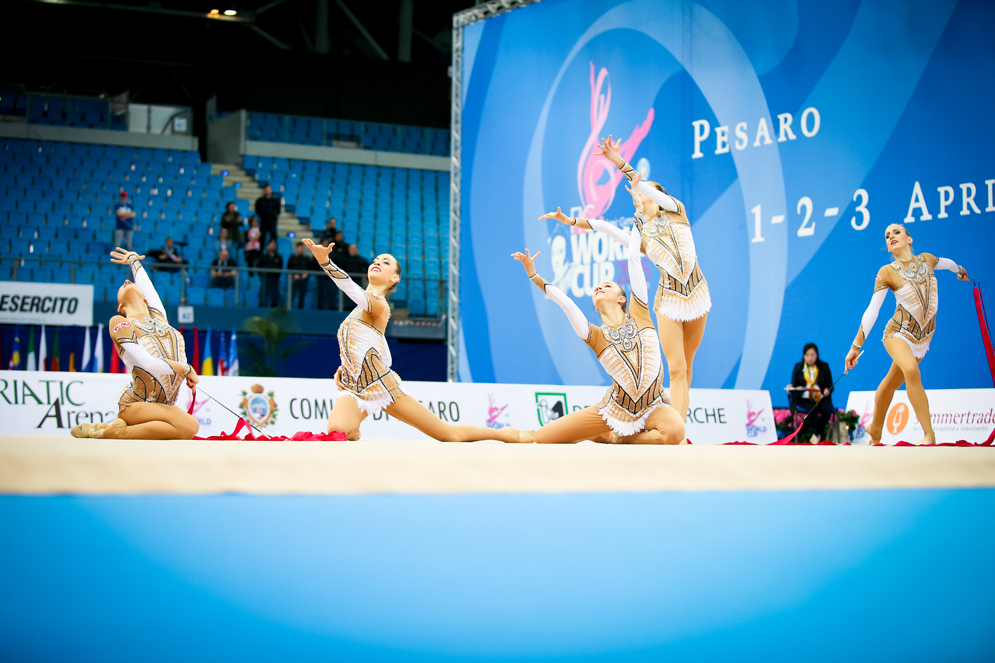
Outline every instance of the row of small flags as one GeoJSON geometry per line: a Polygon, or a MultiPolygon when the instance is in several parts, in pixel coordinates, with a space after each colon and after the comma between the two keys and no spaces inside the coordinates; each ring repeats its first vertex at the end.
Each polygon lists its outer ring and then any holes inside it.
{"type": "MultiPolygon", "coordinates": [[[[8,370],[49,371],[60,371],[77,372],[75,352],[70,353],[67,367],[60,366],[59,329],[53,331],[53,355],[48,357],[45,328],[42,324],[38,351],[36,354],[34,327],[28,327],[27,353],[22,366],[21,347],[21,326],[15,327],[13,349],[8,366],[8,370]]],[[[219,342],[218,362],[214,361],[211,347],[212,332],[209,327],[206,336],[206,353],[202,363],[200,359],[198,327],[193,327],[194,348],[190,363],[197,369],[200,375],[215,376],[239,376],[239,367],[236,332],[232,331],[227,350],[224,331],[218,331],[219,342]]],[[[100,324],[91,344],[90,327],[85,329],[82,358],[80,372],[105,373],[102,337],[104,325],[100,324]]],[[[108,373],[124,373],[124,366],[116,352],[112,352],[108,373]]]]}

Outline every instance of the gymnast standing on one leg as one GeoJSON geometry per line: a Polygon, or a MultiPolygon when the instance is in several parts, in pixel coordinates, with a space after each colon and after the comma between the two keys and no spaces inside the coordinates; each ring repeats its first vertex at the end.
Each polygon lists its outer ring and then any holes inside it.
{"type": "MultiPolygon", "coordinates": [[[[643,210],[635,216],[643,237],[641,249],[661,271],[661,279],[654,304],[657,315],[657,328],[670,376],[670,392],[674,408],[686,418],[694,358],[702,339],[711,302],[708,286],[698,263],[689,221],[683,204],[671,197],[659,183],[641,181],[634,169],[623,160],[619,152],[619,143],[613,143],[610,137],[602,140],[599,153],[612,161],[637,189],[643,210]]],[[[539,218],[552,218],[566,224],[607,233],[624,246],[628,236],[623,230],[602,221],[567,217],[558,210],[556,214],[548,214],[539,218]]]]}
{"type": "Polygon", "coordinates": [[[905,382],[909,399],[924,432],[923,445],[936,444],[930,417],[928,399],[922,384],[918,363],[925,357],[935,330],[938,299],[936,269],[945,269],[956,273],[961,281],[969,281],[966,270],[952,261],[925,253],[914,255],[911,248],[913,240],[903,225],[891,224],[885,229],[886,246],[895,259],[891,264],[880,268],[876,277],[874,292],[870,304],[863,315],[859,330],[845,361],[847,371],[857,365],[862,346],[876,319],[889,289],[894,292],[897,304],[895,313],[884,329],[883,343],[893,362],[888,373],[877,388],[873,421],[868,428],[872,444],[880,444],[884,421],[895,391],[905,382]]]}
{"type": "MultiPolygon", "coordinates": [[[[640,257],[641,238],[638,229],[633,229],[631,240],[626,238],[632,294],[626,310],[627,299],[623,290],[614,282],[604,282],[595,287],[592,299],[604,323],[599,327],[590,323],[582,312],[564,293],[537,274],[534,264],[535,255],[516,253],[511,256],[522,264],[533,283],[563,309],[577,335],[593,350],[614,382],[600,404],[563,416],[533,433],[537,443],[563,443],[589,440],[639,444],[681,444],[685,438],[684,418],[670,404],[662,384],[662,362],[658,336],[652,322],[647,302],[648,295],[640,257]]],[[[639,179],[638,174],[633,185],[634,191],[639,179]]]]}
{"type": "Polygon", "coordinates": [[[440,441],[461,442],[493,439],[508,442],[522,442],[520,430],[510,428],[498,430],[472,425],[452,425],[444,422],[415,399],[402,391],[400,377],[391,370],[392,358],[384,333],[390,317],[390,308],[384,296],[395,288],[401,277],[401,266],[391,254],[378,255],[368,269],[368,286],[365,291],[329,259],[334,244],[324,247],[304,238],[303,243],[311,250],[321,267],[332,280],[357,306],[341,324],[337,333],[340,349],[341,366],[335,374],[336,383],[346,394],[337,400],[329,417],[328,432],[344,432],[349,440],[360,440],[360,425],[367,416],[382,411],[440,441]]]}
{"type": "Polygon", "coordinates": [[[197,419],[174,405],[184,380],[192,389],[199,380],[196,371],[187,362],[183,337],[169,325],[164,307],[140,261],[145,257],[117,247],[110,255],[113,263],[131,266],[135,282],[127,281],[118,291],[118,314],[110,319],[109,328],[115,348],[133,379],[119,396],[119,417],[110,423],[80,424],[71,429],[73,437],[124,439],[191,439],[200,428],[197,419]]]}

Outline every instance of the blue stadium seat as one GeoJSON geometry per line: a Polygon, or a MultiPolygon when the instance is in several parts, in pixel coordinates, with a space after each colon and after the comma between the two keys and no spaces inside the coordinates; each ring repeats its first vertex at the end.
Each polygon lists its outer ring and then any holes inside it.
{"type": "Polygon", "coordinates": [[[205,306],[206,289],[202,287],[192,286],[187,288],[187,295],[188,303],[193,306],[205,306]]]}
{"type": "Polygon", "coordinates": [[[246,291],[244,294],[244,306],[248,308],[259,308],[259,290],[253,290],[251,291],[246,291]]]}
{"type": "Polygon", "coordinates": [[[425,303],[423,299],[419,298],[412,298],[408,300],[408,306],[410,315],[415,316],[425,316],[425,303]]]}

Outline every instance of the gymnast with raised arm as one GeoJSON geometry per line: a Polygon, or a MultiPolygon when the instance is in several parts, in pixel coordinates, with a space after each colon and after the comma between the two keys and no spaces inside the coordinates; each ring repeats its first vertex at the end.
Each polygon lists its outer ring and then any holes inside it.
{"type": "MultiPolygon", "coordinates": [[[[657,328],[670,376],[670,393],[674,408],[685,417],[688,409],[694,357],[701,342],[711,301],[707,283],[698,263],[689,221],[683,204],[668,194],[663,186],[655,182],[644,182],[636,171],[623,160],[619,152],[619,143],[613,143],[611,136],[602,140],[599,153],[613,162],[629,180],[639,195],[633,197],[637,207],[636,222],[641,232],[642,251],[660,269],[661,277],[654,304],[657,315],[657,328]]],[[[539,219],[551,218],[568,225],[605,232],[625,247],[628,235],[624,230],[603,221],[567,217],[558,209],[556,213],[546,214],[539,219]]]]}
{"type": "Polygon", "coordinates": [[[915,256],[912,252],[913,239],[903,225],[891,224],[885,230],[886,247],[896,260],[878,270],[871,302],[863,315],[857,335],[845,359],[846,371],[857,365],[862,346],[875,322],[888,291],[894,292],[897,304],[894,314],[885,327],[883,345],[893,361],[888,373],[876,390],[873,423],[867,428],[872,444],[879,444],[885,419],[895,391],[905,382],[909,400],[923,429],[924,437],[920,444],[927,445],[936,444],[930,417],[928,399],[922,384],[919,365],[929,349],[931,339],[935,331],[938,300],[936,269],[943,269],[955,272],[961,281],[969,281],[966,270],[949,259],[936,257],[926,252],[915,256]]]}
{"type": "Polygon", "coordinates": [[[382,411],[439,441],[462,442],[493,439],[508,442],[531,441],[531,437],[513,428],[498,430],[472,425],[452,425],[444,422],[414,398],[403,392],[400,378],[391,368],[392,358],[384,333],[390,317],[390,308],[385,297],[400,281],[402,268],[391,254],[380,254],[367,269],[369,286],[364,290],[328,258],[335,244],[324,247],[304,238],[303,243],[312,251],[318,263],[336,286],[357,305],[338,328],[341,364],[335,375],[336,383],[345,394],[336,401],[328,420],[328,432],[342,432],[351,440],[360,440],[360,425],[367,416],[382,411]]]}
{"type": "Polygon", "coordinates": [[[184,380],[193,389],[199,380],[197,373],[187,361],[183,336],[169,325],[164,307],[140,261],[145,257],[119,247],[110,253],[112,263],[130,265],[135,282],[126,281],[118,292],[118,314],[110,319],[109,328],[115,349],[133,378],[119,397],[119,415],[112,423],[84,423],[71,428],[71,434],[76,437],[123,439],[192,439],[200,429],[197,419],[174,405],[184,380]]]}
{"type": "Polygon", "coordinates": [[[685,441],[684,417],[671,407],[662,383],[662,361],[658,336],[649,312],[646,282],[641,263],[641,237],[638,228],[633,228],[631,240],[627,237],[623,245],[627,246],[631,296],[628,300],[623,290],[616,283],[609,281],[596,285],[592,299],[603,321],[600,328],[589,322],[581,310],[560,290],[541,277],[535,270],[534,259],[540,254],[516,253],[511,256],[522,264],[532,282],[565,311],[576,334],[593,350],[614,382],[600,403],[561,417],[534,432],[535,443],[565,443],[586,440],[605,442],[643,444],[679,444],[685,441]]]}

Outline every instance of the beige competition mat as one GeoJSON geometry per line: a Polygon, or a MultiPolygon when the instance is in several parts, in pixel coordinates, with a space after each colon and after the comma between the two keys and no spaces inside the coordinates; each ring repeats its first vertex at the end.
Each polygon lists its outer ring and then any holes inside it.
{"type": "Polygon", "coordinates": [[[0,436],[0,494],[326,494],[330,495],[397,494],[625,492],[922,488],[995,486],[995,448],[973,448],[718,446],[706,445],[673,447],[593,445],[507,445],[493,442],[457,444],[428,441],[367,440],[356,442],[176,441],[77,440],[68,436],[0,436]]]}

